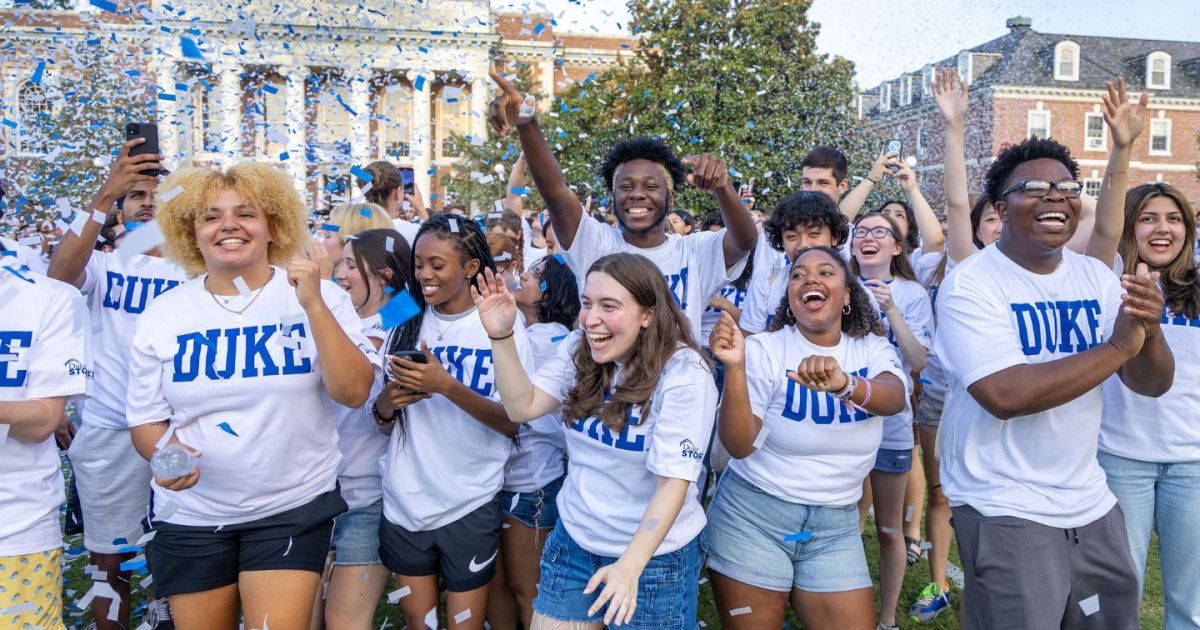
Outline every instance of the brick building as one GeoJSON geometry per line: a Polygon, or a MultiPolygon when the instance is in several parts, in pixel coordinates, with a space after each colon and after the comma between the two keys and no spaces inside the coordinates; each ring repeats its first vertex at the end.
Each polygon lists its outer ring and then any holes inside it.
{"type": "Polygon", "coordinates": [[[983,172],[1003,147],[1031,136],[1050,137],[1068,146],[1080,165],[1081,179],[1090,193],[1098,193],[1111,147],[1100,111],[1104,82],[1123,74],[1132,95],[1150,91],[1149,121],[1133,147],[1130,183],[1164,181],[1181,188],[1194,204],[1200,197],[1198,130],[1200,126],[1200,43],[1052,34],[1036,32],[1028,18],[1017,17],[1006,21],[1010,33],[864,91],[858,95],[859,115],[867,118],[882,136],[903,139],[905,155],[916,155],[923,188],[936,207],[942,204],[943,123],[929,90],[936,66],[953,67],[969,82],[970,106],[966,130],[967,162],[972,191],[981,189],[983,172]]]}
{"type": "Polygon", "coordinates": [[[117,0],[110,11],[36,11],[26,7],[0,10],[0,119],[0,160],[10,181],[18,179],[23,163],[53,157],[53,142],[30,135],[28,120],[59,105],[47,95],[70,84],[93,41],[109,38],[131,52],[125,66],[145,91],[143,100],[156,109],[161,148],[171,168],[187,161],[225,165],[247,158],[275,162],[288,171],[318,209],[346,192],[350,166],[384,158],[411,168],[426,198],[440,189],[437,178],[456,162],[447,142],[452,132],[481,138],[487,134],[488,71],[508,59],[528,64],[541,94],[552,94],[631,55],[636,39],[556,32],[549,16],[491,12],[488,0],[360,0],[352,3],[302,1],[283,4],[267,0],[220,3],[203,0],[117,0]]]}

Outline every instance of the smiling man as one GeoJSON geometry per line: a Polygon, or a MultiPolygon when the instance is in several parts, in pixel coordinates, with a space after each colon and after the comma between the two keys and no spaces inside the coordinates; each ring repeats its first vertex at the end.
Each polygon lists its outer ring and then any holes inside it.
{"type": "Polygon", "coordinates": [[[507,133],[515,125],[532,177],[546,205],[556,240],[581,287],[590,264],[607,254],[626,252],[644,255],[660,268],[676,301],[692,324],[692,336],[699,342],[703,310],[724,285],[738,277],[758,236],[753,217],[742,203],[729,178],[728,170],[723,160],[708,154],[679,159],[663,141],[651,138],[635,138],[614,144],[598,170],[609,192],[620,230],[614,230],[587,217],[576,194],[570,189],[535,117],[536,111],[501,75],[491,74],[502,90],[491,106],[490,121],[500,133],[507,133]],[[687,183],[714,196],[727,229],[684,236],[666,235],[663,224],[674,203],[678,189],[687,183]]]}
{"type": "Polygon", "coordinates": [[[998,242],[962,262],[939,289],[935,354],[941,357],[950,382],[941,427],[941,481],[949,501],[966,578],[963,607],[964,628],[1127,627],[1137,626],[1139,590],[1122,514],[1096,460],[1102,401],[1100,384],[1115,372],[1133,392],[1156,397],[1171,388],[1174,372],[1173,357],[1158,327],[1164,303],[1155,274],[1142,268],[1118,281],[1104,264],[1064,248],[1076,229],[1080,213],[1078,166],[1065,147],[1050,139],[1031,139],[1003,150],[987,172],[987,190],[1004,225],[998,242]]]}

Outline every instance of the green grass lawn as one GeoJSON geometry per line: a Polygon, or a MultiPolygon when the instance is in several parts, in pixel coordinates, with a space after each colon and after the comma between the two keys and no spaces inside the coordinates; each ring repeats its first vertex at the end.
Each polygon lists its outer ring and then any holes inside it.
{"type": "MultiPolygon", "coordinates": [[[[73,555],[70,550],[82,550],[82,536],[67,537],[67,565],[64,577],[64,613],[67,627],[82,628],[91,622],[90,611],[81,611],[74,607],[75,602],[86,593],[90,585],[84,572],[87,562],[87,554],[73,555]]],[[[944,613],[932,624],[923,627],[907,618],[907,608],[930,579],[927,558],[923,559],[906,572],[897,619],[901,628],[933,628],[949,630],[959,627],[953,610],[944,613]]],[[[1162,601],[1163,596],[1156,536],[1152,541],[1148,563],[1144,598],[1141,607],[1141,627],[1147,630],[1162,629],[1162,601]]],[[[706,581],[700,586],[699,615],[706,628],[712,629],[721,627],[710,584],[706,581]]],[[[873,524],[869,523],[866,529],[866,551],[873,580],[878,584],[878,543],[873,524]]],[[[402,618],[399,606],[389,605],[381,601],[376,614],[376,625],[381,625],[386,621],[390,630],[397,630],[402,618]]],[[[132,627],[136,627],[145,603],[145,593],[140,584],[146,577],[135,572],[133,581],[135,612],[132,627]]],[[[785,628],[802,628],[794,616],[789,613],[785,628]]],[[[961,567],[956,547],[952,547],[950,561],[961,567]]],[[[952,594],[952,602],[957,606],[959,593],[956,588],[952,594]]],[[[878,591],[875,602],[878,607],[878,591]]]]}

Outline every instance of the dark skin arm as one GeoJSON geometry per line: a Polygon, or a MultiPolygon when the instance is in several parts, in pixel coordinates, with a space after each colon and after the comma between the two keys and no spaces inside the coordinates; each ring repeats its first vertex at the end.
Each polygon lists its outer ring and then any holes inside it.
{"type": "Polygon", "coordinates": [[[525,98],[510,83],[497,73],[493,71],[490,75],[500,88],[500,94],[490,105],[489,120],[498,133],[506,135],[516,127],[528,170],[541,197],[545,201],[550,221],[560,247],[563,251],[571,247],[584,210],[577,196],[567,185],[560,167],[548,144],[535,116],[521,117],[520,110],[525,98]]]}
{"type": "MultiPolygon", "coordinates": [[[[472,390],[452,377],[423,343],[422,348],[426,356],[427,363],[419,363],[395,356],[389,356],[394,381],[397,387],[415,392],[423,392],[419,396],[436,393],[442,395],[483,425],[508,437],[515,436],[520,426],[510,420],[501,403],[490,400],[472,390]]],[[[390,416],[387,403],[381,399],[377,402],[381,415],[390,416]]]]}
{"type": "Polygon", "coordinates": [[[753,217],[738,195],[728,177],[728,169],[724,161],[714,155],[705,154],[683,158],[683,162],[692,168],[692,173],[687,175],[688,182],[699,189],[709,193],[715,198],[725,223],[727,231],[723,238],[723,249],[726,268],[732,267],[746,255],[757,243],[758,234],[753,217]]]}
{"type": "Polygon", "coordinates": [[[1049,362],[1013,366],[981,379],[968,387],[968,392],[991,414],[1001,420],[1038,413],[1072,401],[1096,387],[1114,373],[1119,373],[1123,383],[1136,393],[1147,396],[1160,396],[1170,388],[1174,373],[1174,360],[1159,327],[1164,298],[1157,285],[1158,275],[1149,273],[1143,265],[1139,265],[1139,274],[1122,276],[1122,285],[1127,291],[1111,337],[1108,341],[1087,351],[1049,362]]]}

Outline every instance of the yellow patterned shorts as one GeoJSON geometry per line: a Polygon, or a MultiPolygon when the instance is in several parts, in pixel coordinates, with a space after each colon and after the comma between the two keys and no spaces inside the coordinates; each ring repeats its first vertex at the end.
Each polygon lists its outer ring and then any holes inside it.
{"type": "Polygon", "coordinates": [[[46,630],[64,630],[61,597],[62,586],[61,569],[61,547],[51,550],[16,556],[0,556],[0,628],[27,629],[42,628],[46,630]]]}

